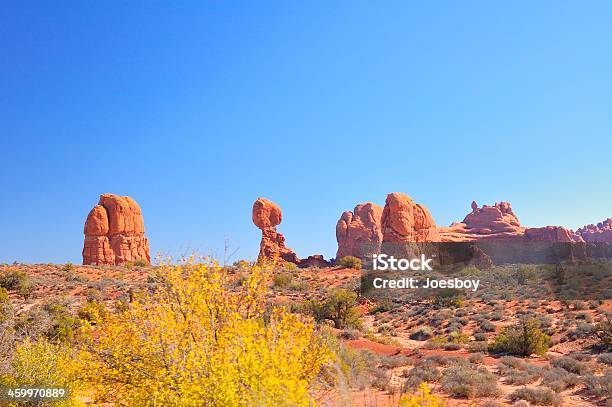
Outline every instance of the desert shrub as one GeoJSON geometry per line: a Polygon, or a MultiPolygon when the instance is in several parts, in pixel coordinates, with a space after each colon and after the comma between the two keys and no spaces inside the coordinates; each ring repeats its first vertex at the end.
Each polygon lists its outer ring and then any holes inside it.
{"type": "Polygon", "coordinates": [[[329,320],[333,321],[335,327],[339,329],[350,328],[358,328],[361,326],[358,312],[356,307],[357,303],[357,296],[355,292],[340,288],[336,288],[330,292],[324,302],[320,302],[315,300],[310,300],[305,303],[305,308],[308,313],[312,314],[317,321],[329,320]]]}
{"type": "Polygon", "coordinates": [[[596,329],[595,334],[599,339],[600,343],[599,344],[600,347],[608,351],[612,350],[612,316],[608,313],[601,318],[596,325],[596,329]]]}
{"type": "Polygon", "coordinates": [[[612,369],[607,369],[602,376],[596,376],[592,374],[585,375],[582,380],[588,392],[598,397],[603,396],[608,396],[612,394],[612,369]]]}
{"type": "Polygon", "coordinates": [[[382,324],[384,325],[379,326],[377,330],[379,334],[395,336],[397,335],[396,330],[396,329],[391,326],[387,324],[382,324]]]}
{"type": "Polygon", "coordinates": [[[481,329],[485,332],[494,332],[496,329],[495,325],[489,321],[485,320],[482,320],[479,325],[481,329]]]}
{"type": "Polygon", "coordinates": [[[562,368],[554,367],[554,368],[546,370],[543,375],[542,384],[552,389],[557,393],[562,391],[566,389],[575,387],[579,382],[579,376],[575,374],[568,372],[562,368]]]}
{"type": "Polygon", "coordinates": [[[292,279],[292,275],[288,273],[279,273],[273,275],[273,287],[277,288],[281,288],[281,289],[286,287],[291,283],[292,279]]]}
{"type": "Polygon", "coordinates": [[[15,269],[7,269],[5,270],[0,270],[0,287],[4,288],[7,290],[17,290],[23,284],[27,281],[27,277],[26,273],[15,269]]]}
{"type": "Polygon", "coordinates": [[[474,342],[470,342],[467,346],[467,350],[470,352],[487,352],[488,350],[488,345],[486,341],[476,341],[474,342]]]}
{"type": "Polygon", "coordinates": [[[427,327],[421,327],[409,335],[410,339],[414,340],[423,341],[432,338],[433,334],[431,328],[427,327]]]}
{"type": "Polygon", "coordinates": [[[605,364],[609,366],[612,366],[612,353],[606,353],[599,355],[598,360],[600,363],[605,364]]]}
{"type": "Polygon", "coordinates": [[[88,388],[94,403],[108,400],[109,396],[128,405],[148,405],[152,400],[161,405],[310,405],[313,401],[309,390],[324,364],[332,360],[331,351],[324,337],[317,333],[310,318],[286,312],[283,308],[270,307],[266,300],[267,291],[266,278],[261,269],[253,268],[242,290],[230,292],[227,275],[219,266],[203,264],[186,264],[175,266],[163,266],[159,269],[160,283],[155,292],[133,303],[130,309],[122,313],[112,314],[96,327],[96,333],[85,337],[73,367],[78,374],[78,381],[88,388]],[[130,386],[122,385],[128,379],[130,386]]]}
{"type": "Polygon", "coordinates": [[[533,266],[520,265],[517,269],[515,273],[515,278],[519,285],[525,285],[528,281],[533,280],[536,276],[536,270],[533,266]]]}
{"type": "Polygon", "coordinates": [[[464,303],[463,299],[463,295],[461,290],[454,288],[443,288],[436,291],[432,299],[433,304],[441,307],[450,308],[454,308],[461,307],[464,303]]]}
{"type": "Polygon", "coordinates": [[[402,390],[405,392],[414,390],[420,386],[422,382],[437,382],[442,376],[441,372],[436,363],[432,360],[424,359],[415,366],[410,369],[405,371],[403,375],[405,379],[402,390]]]}
{"type": "Polygon", "coordinates": [[[338,262],[339,265],[345,268],[356,269],[358,270],[362,268],[362,263],[360,259],[356,257],[352,256],[346,256],[341,258],[338,262]]]}
{"type": "Polygon", "coordinates": [[[510,400],[515,401],[523,400],[527,401],[533,405],[558,406],[562,404],[562,397],[549,388],[545,387],[540,387],[530,388],[524,387],[516,390],[510,394],[510,400]]]}
{"type": "Polygon", "coordinates": [[[8,293],[6,289],[0,286],[0,323],[4,322],[8,320],[12,317],[14,311],[9,301],[8,293]]]}
{"type": "Polygon", "coordinates": [[[388,356],[379,356],[379,366],[385,369],[392,369],[411,364],[412,360],[406,356],[400,355],[392,355],[388,356]]]}
{"type": "Polygon", "coordinates": [[[20,297],[21,296],[24,300],[28,300],[31,296],[35,288],[34,284],[33,284],[28,280],[30,279],[25,279],[27,280],[22,281],[17,291],[20,297]]]}
{"type": "Polygon", "coordinates": [[[449,367],[443,374],[441,381],[441,387],[443,391],[447,392],[455,397],[462,397],[469,398],[491,396],[495,396],[501,393],[497,384],[497,378],[484,368],[475,369],[465,366],[458,365],[449,367]]]}
{"type": "Polygon", "coordinates": [[[568,333],[568,337],[573,340],[581,338],[585,338],[592,337],[596,333],[597,329],[595,325],[587,323],[578,323],[575,329],[569,332],[568,333]]]}
{"type": "Polygon", "coordinates": [[[423,406],[432,407],[442,407],[446,406],[446,402],[441,396],[432,395],[427,382],[423,382],[419,387],[417,393],[412,395],[408,394],[403,394],[400,398],[398,403],[400,407],[419,407],[423,406]]]}
{"type": "Polygon", "coordinates": [[[479,352],[480,353],[474,353],[469,355],[468,360],[470,363],[477,364],[481,364],[484,360],[484,354],[479,352]]]}
{"type": "Polygon", "coordinates": [[[555,359],[551,361],[552,366],[563,369],[568,372],[580,375],[586,374],[589,370],[588,365],[582,362],[576,360],[570,357],[560,357],[555,359]]]}
{"type": "Polygon", "coordinates": [[[67,262],[69,263],[65,263],[62,267],[61,270],[65,272],[71,272],[75,270],[75,266],[70,262],[67,262]]]}
{"type": "Polygon", "coordinates": [[[360,338],[362,333],[358,330],[354,329],[347,329],[340,332],[339,336],[341,339],[350,340],[355,340],[360,338]]]}
{"type": "Polygon", "coordinates": [[[481,407],[503,407],[503,404],[497,401],[493,400],[485,400],[481,405],[481,407]]]}
{"type": "Polygon", "coordinates": [[[328,335],[328,343],[333,352],[333,358],[332,363],[322,366],[320,376],[322,381],[342,389],[355,388],[362,390],[370,387],[374,387],[383,389],[387,388],[389,379],[384,370],[378,367],[380,360],[378,356],[368,350],[353,349],[336,340],[330,335],[328,335]]]}
{"type": "Polygon", "coordinates": [[[502,357],[498,365],[499,373],[505,377],[506,383],[516,385],[523,385],[532,383],[540,378],[541,374],[541,368],[514,357],[502,357]]]}
{"type": "Polygon", "coordinates": [[[53,344],[45,340],[34,342],[27,339],[23,342],[18,344],[15,349],[5,374],[0,371],[0,386],[12,386],[27,387],[44,385],[67,388],[69,396],[67,399],[54,402],[53,406],[68,406],[81,405],[74,397],[74,391],[75,386],[74,373],[70,368],[72,361],[69,349],[59,345],[53,344]]]}
{"type": "Polygon", "coordinates": [[[517,325],[504,327],[501,331],[495,338],[489,349],[493,353],[505,353],[513,355],[526,356],[533,354],[544,355],[550,345],[550,337],[544,333],[539,328],[539,322],[532,318],[522,318],[517,325]]]}
{"type": "Polygon", "coordinates": [[[481,332],[477,332],[476,334],[475,332],[473,336],[475,341],[486,341],[486,334],[481,332]]]}
{"type": "Polygon", "coordinates": [[[286,262],[282,265],[282,269],[286,272],[292,273],[296,273],[299,269],[299,267],[294,263],[290,262],[286,262]]]}
{"type": "Polygon", "coordinates": [[[393,303],[388,299],[383,299],[373,308],[371,312],[374,314],[385,312],[389,311],[393,309],[393,303]]]}
{"type": "Polygon", "coordinates": [[[149,265],[149,263],[146,259],[140,258],[133,262],[133,265],[137,267],[145,267],[149,265]]]}

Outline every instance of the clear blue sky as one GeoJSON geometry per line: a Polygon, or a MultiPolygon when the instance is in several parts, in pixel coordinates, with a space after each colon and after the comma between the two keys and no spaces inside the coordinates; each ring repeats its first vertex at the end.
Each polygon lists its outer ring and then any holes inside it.
{"type": "Polygon", "coordinates": [[[508,200],[523,223],[530,226],[559,224],[574,228],[612,216],[612,3],[607,1],[441,2],[187,2],[14,2],[2,4],[0,31],[0,262],[81,262],[83,220],[102,192],[130,195],[141,204],[153,253],[176,255],[193,251],[221,255],[225,238],[239,250],[236,257],[253,259],[257,253],[260,234],[250,220],[251,203],[260,195],[280,203],[285,217],[279,229],[301,257],[322,252],[327,258],[336,254],[335,223],[342,212],[365,200],[383,204],[387,192],[402,191],[429,207],[438,224],[447,225],[466,216],[473,198],[480,204],[508,200]]]}

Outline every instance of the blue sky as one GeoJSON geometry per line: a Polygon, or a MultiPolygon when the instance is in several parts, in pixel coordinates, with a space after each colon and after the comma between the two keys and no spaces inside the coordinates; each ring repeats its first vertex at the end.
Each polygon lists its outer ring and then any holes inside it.
{"type": "Polygon", "coordinates": [[[0,32],[0,262],[81,262],[83,220],[102,192],[133,196],[142,207],[153,254],[178,255],[193,251],[221,256],[226,238],[238,252],[234,258],[256,258],[260,233],[250,221],[251,203],[260,195],[280,203],[285,217],[279,229],[299,255],[335,255],[335,224],[342,211],[368,200],[383,205],[386,193],[401,190],[429,208],[438,224],[446,225],[465,217],[474,198],[479,204],[508,200],[525,226],[559,224],[574,228],[612,216],[611,166],[612,133],[612,2],[475,2],[323,2],[13,2],[2,5],[0,32]]]}

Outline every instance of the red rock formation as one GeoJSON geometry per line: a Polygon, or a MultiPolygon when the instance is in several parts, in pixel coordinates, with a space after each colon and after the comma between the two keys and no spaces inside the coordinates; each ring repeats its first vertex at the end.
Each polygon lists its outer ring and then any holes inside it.
{"type": "Polygon", "coordinates": [[[319,254],[315,254],[317,255],[312,255],[305,259],[302,259],[299,264],[299,267],[304,268],[311,268],[315,267],[319,268],[323,268],[331,266],[329,262],[325,260],[323,256],[319,254]]]}
{"type": "Polygon", "coordinates": [[[381,224],[383,235],[383,242],[395,243],[408,242],[425,242],[438,241],[439,237],[438,230],[432,217],[427,208],[416,203],[409,197],[402,193],[391,193],[387,197],[382,216],[381,224]]]}
{"type": "Polygon", "coordinates": [[[583,238],[585,242],[594,243],[612,243],[612,218],[609,218],[597,224],[598,225],[591,224],[577,230],[577,234],[578,234],[583,238]]]}
{"type": "Polygon", "coordinates": [[[144,223],[140,207],[132,198],[119,196],[111,194],[102,194],[98,203],[90,212],[85,223],[84,230],[85,236],[83,253],[83,265],[118,265],[137,260],[144,260],[150,263],[149,241],[144,235],[144,223]]]}
{"type": "Polygon", "coordinates": [[[565,242],[582,242],[583,240],[581,236],[566,228],[559,226],[545,226],[547,227],[533,228],[527,228],[525,231],[525,236],[526,240],[531,241],[565,242]]]}
{"type": "Polygon", "coordinates": [[[383,208],[375,204],[368,202],[356,206],[353,212],[347,211],[343,213],[336,226],[336,236],[338,244],[338,249],[336,255],[336,260],[346,256],[353,256],[361,258],[371,253],[379,253],[383,236],[382,234],[381,223],[383,208]]]}
{"type": "Polygon", "coordinates": [[[253,203],[252,214],[252,219],[254,224],[262,230],[262,238],[260,244],[260,250],[258,258],[258,263],[269,263],[276,264],[280,262],[291,262],[299,265],[300,260],[294,252],[289,248],[285,246],[285,239],[283,235],[276,231],[276,227],[282,222],[282,213],[280,207],[275,203],[264,198],[259,198],[253,203]]]}
{"type": "MultiPolygon", "coordinates": [[[[381,220],[382,243],[392,250],[394,243],[497,241],[526,242],[571,242],[596,241],[612,241],[612,218],[597,225],[589,225],[575,233],[568,229],[560,226],[549,226],[538,228],[524,228],[507,201],[480,207],[474,201],[471,205],[472,211],[460,222],[453,223],[450,227],[437,227],[433,218],[426,207],[415,203],[410,197],[401,193],[388,194],[381,220]]],[[[362,204],[355,208],[355,212],[344,212],[336,227],[336,237],[339,244],[337,258],[347,255],[354,255],[363,258],[365,254],[356,249],[360,246],[380,247],[381,241],[375,221],[364,221],[364,219],[375,219],[373,204],[362,204]],[[371,205],[366,212],[365,205],[371,205]]]]}

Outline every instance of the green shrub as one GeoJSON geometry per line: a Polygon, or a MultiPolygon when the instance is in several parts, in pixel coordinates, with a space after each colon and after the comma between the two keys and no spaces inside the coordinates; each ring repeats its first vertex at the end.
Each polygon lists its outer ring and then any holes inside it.
{"type": "Polygon", "coordinates": [[[27,281],[27,277],[26,273],[18,270],[12,269],[5,270],[0,270],[0,287],[4,288],[8,290],[17,290],[23,284],[27,281]]]}
{"type": "Polygon", "coordinates": [[[322,302],[314,300],[310,300],[305,303],[305,311],[313,315],[318,322],[325,320],[330,320],[334,322],[334,327],[339,329],[352,328],[359,328],[361,325],[359,318],[359,314],[356,307],[357,303],[357,296],[354,292],[340,288],[336,288],[331,291],[326,299],[322,302]]]}
{"type": "Polygon", "coordinates": [[[534,405],[557,406],[562,405],[562,397],[556,393],[551,389],[547,387],[540,387],[530,388],[524,387],[516,390],[510,394],[510,399],[513,401],[525,400],[534,405]]]}
{"type": "Polygon", "coordinates": [[[453,288],[445,288],[437,290],[432,300],[433,304],[441,307],[448,308],[455,308],[462,307],[464,302],[463,297],[461,290],[453,288]]]}
{"type": "Polygon", "coordinates": [[[612,319],[610,314],[606,314],[596,325],[595,332],[600,341],[599,346],[607,351],[612,350],[612,319]]]}
{"type": "Polygon", "coordinates": [[[149,262],[145,259],[140,258],[133,262],[134,266],[139,267],[145,267],[149,265],[149,262]]]}
{"type": "Polygon", "coordinates": [[[273,279],[273,287],[278,288],[284,288],[288,286],[291,283],[292,279],[292,275],[288,273],[277,273],[279,274],[274,274],[273,279]]]}
{"type": "Polygon", "coordinates": [[[347,268],[359,270],[362,268],[362,263],[360,259],[356,257],[352,256],[346,256],[341,258],[338,262],[339,265],[345,268],[347,268]]]}
{"type": "Polygon", "coordinates": [[[549,347],[551,342],[550,337],[544,333],[539,328],[539,321],[533,318],[523,318],[515,325],[504,327],[498,336],[496,336],[493,342],[489,347],[490,352],[495,353],[506,353],[511,355],[524,356],[535,354],[541,355],[545,354],[549,347]]]}

